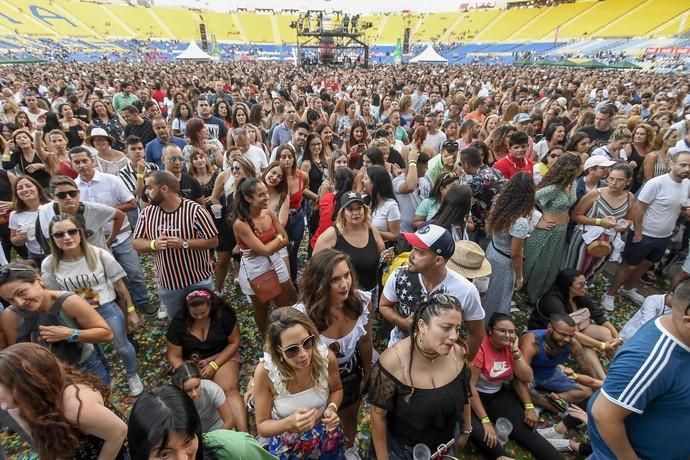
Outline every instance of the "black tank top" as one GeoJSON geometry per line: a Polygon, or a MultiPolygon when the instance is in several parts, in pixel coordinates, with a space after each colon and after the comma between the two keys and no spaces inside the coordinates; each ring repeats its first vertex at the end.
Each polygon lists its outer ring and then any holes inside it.
{"type": "Polygon", "coordinates": [[[373,289],[377,286],[378,276],[378,271],[379,253],[373,233],[369,228],[368,237],[368,241],[365,247],[359,248],[352,245],[346,240],[335,225],[336,237],[335,249],[342,251],[349,256],[357,276],[358,282],[360,289],[369,291],[373,289]]]}

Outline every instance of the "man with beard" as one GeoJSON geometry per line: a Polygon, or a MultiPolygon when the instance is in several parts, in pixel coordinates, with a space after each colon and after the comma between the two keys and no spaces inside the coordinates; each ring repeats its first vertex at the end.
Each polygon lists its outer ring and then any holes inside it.
{"type": "MultiPolygon", "coordinates": [[[[192,290],[202,288],[213,290],[212,277],[214,270],[211,252],[218,244],[218,232],[211,216],[205,208],[197,203],[180,197],[180,185],[177,178],[169,171],[157,171],[145,178],[145,189],[148,196],[150,205],[143,210],[134,232],[133,248],[139,252],[153,252],[154,269],[161,305],[158,316],[161,320],[167,317],[174,318],[183,306],[185,294],[192,290]]],[[[175,145],[172,149],[180,150],[175,145]]],[[[181,157],[181,151],[176,154],[181,157]]]]}
{"type": "Polygon", "coordinates": [[[446,262],[453,256],[455,245],[451,232],[437,225],[430,224],[413,233],[401,233],[413,249],[410,253],[408,266],[399,268],[388,277],[379,304],[380,311],[384,318],[395,326],[391,333],[389,347],[408,336],[415,311],[422,299],[432,293],[437,294],[441,293],[456,298],[462,307],[464,324],[468,334],[467,343],[469,360],[473,359],[481,344],[484,334],[484,313],[477,288],[467,279],[455,272],[446,268],[446,262]]]}
{"type": "Polygon", "coordinates": [[[664,256],[674,230],[676,221],[680,214],[690,217],[690,209],[684,203],[690,195],[690,155],[690,148],[676,146],[669,149],[669,172],[646,182],[640,191],[633,208],[634,233],[629,231],[623,255],[623,261],[619,266],[609,290],[602,298],[602,306],[609,311],[614,311],[614,298],[620,287],[620,293],[637,304],[642,304],[645,298],[635,288],[643,274],[664,256]]]}

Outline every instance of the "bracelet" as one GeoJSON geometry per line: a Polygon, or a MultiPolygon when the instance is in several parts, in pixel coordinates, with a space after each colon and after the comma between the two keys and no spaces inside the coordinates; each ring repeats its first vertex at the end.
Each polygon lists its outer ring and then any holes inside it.
{"type": "Polygon", "coordinates": [[[332,410],[337,413],[338,409],[338,407],[336,403],[334,402],[330,402],[327,407],[326,409],[330,408],[334,409],[332,410]]]}
{"type": "Polygon", "coordinates": [[[600,226],[601,224],[602,219],[600,218],[596,218],[595,221],[595,225],[600,226]]]}
{"type": "Polygon", "coordinates": [[[158,250],[157,249],[156,244],[156,240],[154,239],[155,240],[150,240],[149,246],[152,251],[158,250]]]}
{"type": "Polygon", "coordinates": [[[408,168],[413,166],[415,167],[417,166],[417,162],[415,161],[409,161],[408,164],[408,168]]]}
{"type": "Polygon", "coordinates": [[[132,313],[136,311],[135,307],[134,305],[131,305],[127,306],[127,311],[128,313],[132,313]]]}
{"type": "Polygon", "coordinates": [[[137,180],[138,179],[143,179],[145,176],[145,174],[143,173],[136,173],[137,180]]]}
{"type": "Polygon", "coordinates": [[[281,233],[277,233],[275,238],[282,242],[284,239],[283,235],[281,233]]]}
{"type": "Polygon", "coordinates": [[[219,366],[215,361],[211,361],[207,364],[216,371],[218,371],[219,367],[219,366]]]}
{"type": "Polygon", "coordinates": [[[605,342],[601,342],[600,347],[599,345],[599,349],[602,351],[605,351],[606,349],[606,344],[605,342]]]}
{"type": "Polygon", "coordinates": [[[489,424],[490,422],[490,418],[487,416],[486,416],[481,419],[481,424],[489,424]]]}
{"type": "Polygon", "coordinates": [[[579,376],[578,375],[577,373],[573,372],[572,374],[572,378],[573,380],[577,380],[579,376]]]}
{"type": "Polygon", "coordinates": [[[471,425],[468,429],[464,429],[463,427],[462,433],[466,435],[470,435],[472,432],[473,431],[471,425]]]}
{"type": "Polygon", "coordinates": [[[534,409],[534,405],[531,403],[528,403],[524,404],[525,411],[526,410],[532,410],[534,409]]]}

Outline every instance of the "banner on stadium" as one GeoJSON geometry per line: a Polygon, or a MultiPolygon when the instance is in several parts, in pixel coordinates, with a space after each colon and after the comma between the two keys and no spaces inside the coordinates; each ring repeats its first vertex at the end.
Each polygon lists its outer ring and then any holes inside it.
{"type": "Polygon", "coordinates": [[[658,48],[646,48],[646,54],[655,55],[661,54],[666,55],[690,55],[690,47],[662,47],[658,48]]]}

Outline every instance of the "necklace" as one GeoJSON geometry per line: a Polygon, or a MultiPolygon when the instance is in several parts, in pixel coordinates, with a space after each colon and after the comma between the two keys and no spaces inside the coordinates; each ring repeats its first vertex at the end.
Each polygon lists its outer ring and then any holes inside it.
{"type": "Polygon", "coordinates": [[[425,350],[424,351],[418,342],[414,343],[418,351],[422,356],[433,364],[434,360],[440,355],[438,352],[429,352],[425,350]]]}

